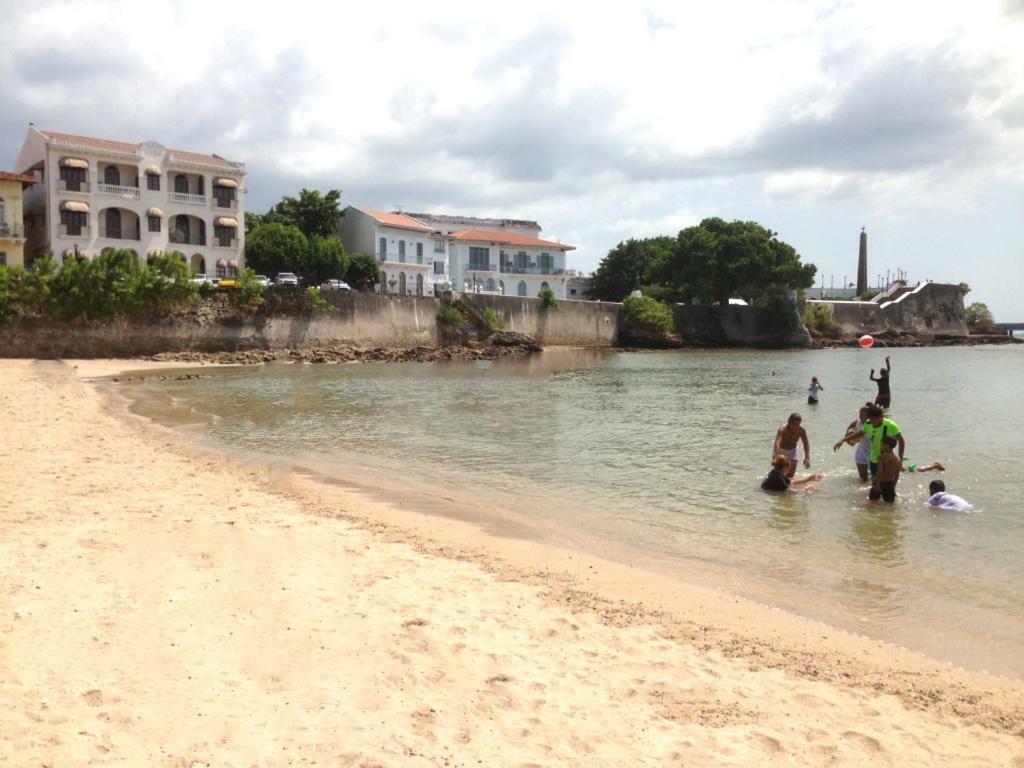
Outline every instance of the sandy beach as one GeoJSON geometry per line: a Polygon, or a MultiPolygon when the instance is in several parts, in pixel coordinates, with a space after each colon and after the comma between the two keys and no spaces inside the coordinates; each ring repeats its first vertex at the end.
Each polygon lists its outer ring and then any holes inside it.
{"type": "Polygon", "coordinates": [[[0,480],[5,491],[0,511],[0,766],[358,766],[971,765],[1024,766],[1024,687],[1020,682],[964,670],[721,593],[514,536],[496,536],[490,527],[431,513],[444,499],[380,501],[352,487],[244,464],[125,413],[112,392],[91,378],[158,365],[127,362],[0,361],[0,480]]]}

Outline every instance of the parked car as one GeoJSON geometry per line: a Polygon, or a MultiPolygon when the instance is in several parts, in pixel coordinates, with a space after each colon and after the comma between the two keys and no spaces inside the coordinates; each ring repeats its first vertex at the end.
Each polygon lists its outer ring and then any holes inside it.
{"type": "Polygon", "coordinates": [[[254,278],[255,282],[265,288],[270,286],[270,281],[267,276],[263,275],[255,275],[254,278]]]}
{"type": "Polygon", "coordinates": [[[239,285],[237,277],[233,276],[219,278],[216,284],[216,288],[219,290],[237,289],[239,285]]]}
{"type": "Polygon", "coordinates": [[[274,285],[282,287],[298,287],[299,283],[299,279],[294,273],[286,272],[282,272],[277,274],[274,285]]]}
{"type": "Polygon", "coordinates": [[[329,279],[319,286],[321,290],[327,290],[350,291],[353,289],[344,281],[337,279],[329,279]]]}
{"type": "Polygon", "coordinates": [[[208,276],[204,273],[197,273],[191,278],[191,282],[196,285],[199,286],[206,284],[209,280],[208,276]]]}

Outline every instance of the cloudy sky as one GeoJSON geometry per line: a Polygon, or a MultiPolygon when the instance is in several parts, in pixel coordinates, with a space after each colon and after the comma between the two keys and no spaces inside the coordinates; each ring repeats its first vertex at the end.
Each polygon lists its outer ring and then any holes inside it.
{"type": "Polygon", "coordinates": [[[342,189],[344,202],[369,207],[537,219],[545,236],[578,246],[570,265],[590,272],[611,246],[628,237],[672,233],[707,216],[753,219],[777,231],[836,286],[855,278],[858,232],[867,226],[871,275],[907,270],[911,278],[968,282],[1001,320],[1024,321],[1024,16],[1024,0],[666,2],[486,2],[288,3],[120,2],[0,0],[0,168],[11,169],[30,121],[41,128],[130,141],[153,139],[175,148],[216,153],[248,164],[249,208],[260,211],[303,186],[342,189]]]}

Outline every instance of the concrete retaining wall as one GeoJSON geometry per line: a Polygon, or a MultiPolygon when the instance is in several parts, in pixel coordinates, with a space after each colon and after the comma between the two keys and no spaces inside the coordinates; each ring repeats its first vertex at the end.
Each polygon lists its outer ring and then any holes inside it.
{"type": "Polygon", "coordinates": [[[764,310],[742,305],[718,306],[706,306],[674,305],[676,325],[685,343],[724,346],[777,348],[784,347],[806,347],[810,342],[810,336],[797,315],[794,307],[791,316],[786,317],[764,310]]]}
{"type": "Polygon", "coordinates": [[[835,321],[848,333],[871,333],[888,329],[909,331],[919,335],[946,334],[966,335],[967,330],[964,314],[963,296],[958,285],[933,283],[924,283],[891,301],[882,303],[862,302],[807,301],[810,304],[821,304],[830,307],[835,321]]]}
{"type": "Polygon", "coordinates": [[[480,309],[491,308],[502,318],[506,330],[532,335],[541,345],[590,346],[606,347],[614,345],[618,338],[620,303],[559,300],[556,308],[544,308],[540,299],[524,297],[463,293],[463,300],[471,303],[480,309]]]}

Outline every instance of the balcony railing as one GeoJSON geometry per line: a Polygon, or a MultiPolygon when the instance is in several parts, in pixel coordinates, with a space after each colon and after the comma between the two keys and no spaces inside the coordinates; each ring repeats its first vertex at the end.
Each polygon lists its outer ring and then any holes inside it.
{"type": "Polygon", "coordinates": [[[85,238],[91,238],[91,229],[89,225],[83,225],[79,226],[62,224],[59,227],[59,232],[62,237],[85,238]]]}
{"type": "Polygon", "coordinates": [[[118,185],[107,184],[100,181],[97,185],[97,193],[120,197],[134,199],[140,198],[140,189],[137,187],[118,185]]]}
{"type": "Polygon", "coordinates": [[[214,239],[213,246],[216,249],[237,249],[238,245],[238,239],[232,238],[228,240],[222,239],[214,239]]]}
{"type": "Polygon", "coordinates": [[[109,239],[140,240],[140,233],[138,227],[128,226],[122,226],[118,228],[106,227],[101,225],[99,229],[99,237],[109,239]]]}
{"type": "Polygon", "coordinates": [[[225,199],[214,196],[212,199],[212,207],[222,209],[237,210],[238,206],[238,202],[237,199],[225,199]]]}
{"type": "Polygon", "coordinates": [[[549,275],[562,275],[566,272],[564,268],[546,267],[531,265],[527,267],[523,267],[510,264],[502,264],[500,271],[507,274],[549,275]]]}
{"type": "Polygon", "coordinates": [[[206,246],[206,241],[205,237],[201,237],[196,235],[192,235],[187,238],[180,234],[172,231],[169,237],[169,242],[173,244],[192,245],[206,246]]]}
{"type": "Polygon", "coordinates": [[[168,199],[172,202],[180,203],[188,205],[207,205],[207,199],[205,195],[172,192],[168,192],[168,199]]]}
{"type": "Polygon", "coordinates": [[[497,266],[498,265],[471,261],[468,267],[468,270],[472,271],[495,272],[499,271],[497,266]]]}
{"type": "Polygon", "coordinates": [[[20,238],[24,237],[24,232],[23,225],[18,223],[0,223],[0,237],[16,238],[20,238]]]}
{"type": "Polygon", "coordinates": [[[401,255],[395,252],[383,253],[378,253],[377,257],[379,262],[389,262],[409,266],[432,267],[432,263],[425,263],[424,259],[419,259],[415,256],[405,255],[401,255]]]}
{"type": "Polygon", "coordinates": [[[67,192],[87,194],[91,192],[91,186],[89,182],[83,181],[70,181],[63,179],[58,179],[57,184],[58,191],[63,192],[67,192]]]}

